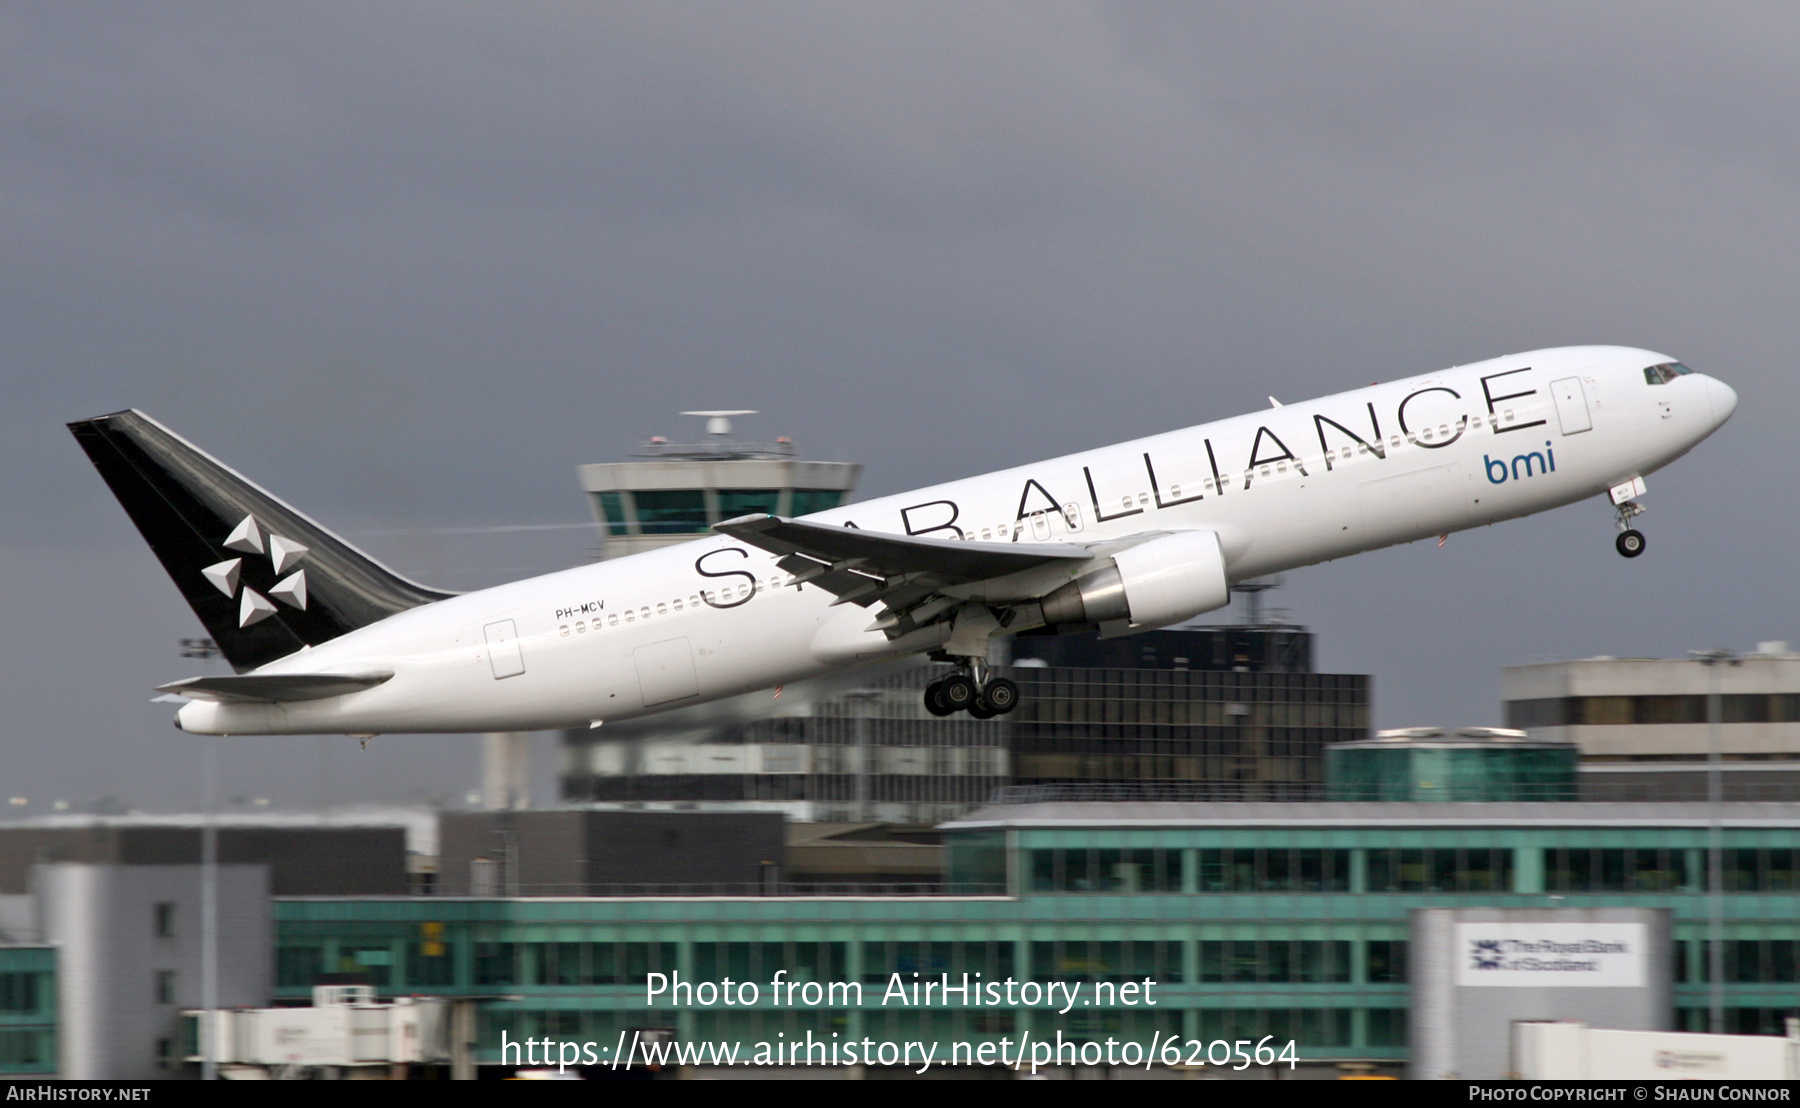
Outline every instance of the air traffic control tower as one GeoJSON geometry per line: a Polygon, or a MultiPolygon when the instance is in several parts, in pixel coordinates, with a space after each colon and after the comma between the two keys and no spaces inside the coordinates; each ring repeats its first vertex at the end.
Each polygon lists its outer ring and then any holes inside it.
{"type": "Polygon", "coordinates": [[[676,443],[657,435],[642,446],[635,461],[580,465],[578,476],[600,526],[602,559],[610,559],[677,543],[707,534],[713,524],[746,514],[764,512],[785,517],[802,516],[836,507],[848,499],[861,472],[859,463],[800,461],[792,440],[782,436],[773,443],[748,443],[731,438],[733,417],[757,414],[750,410],[681,412],[705,420],[706,439],[695,443],[676,443]]]}

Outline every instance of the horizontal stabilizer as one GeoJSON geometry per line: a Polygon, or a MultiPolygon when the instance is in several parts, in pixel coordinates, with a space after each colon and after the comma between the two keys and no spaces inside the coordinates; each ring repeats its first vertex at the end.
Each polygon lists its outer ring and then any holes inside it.
{"type": "Polygon", "coordinates": [[[324,699],[369,689],[391,679],[391,672],[360,675],[316,674],[253,674],[194,677],[158,686],[157,691],[191,699],[228,703],[267,703],[324,699]]]}

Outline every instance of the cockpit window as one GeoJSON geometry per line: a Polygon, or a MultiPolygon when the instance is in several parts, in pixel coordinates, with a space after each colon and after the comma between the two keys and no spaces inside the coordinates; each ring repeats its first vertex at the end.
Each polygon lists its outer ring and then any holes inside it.
{"type": "Polygon", "coordinates": [[[1645,368],[1644,372],[1647,383],[1651,385],[1659,385],[1671,381],[1680,376],[1695,372],[1688,367],[1678,362],[1672,362],[1645,368]]]}

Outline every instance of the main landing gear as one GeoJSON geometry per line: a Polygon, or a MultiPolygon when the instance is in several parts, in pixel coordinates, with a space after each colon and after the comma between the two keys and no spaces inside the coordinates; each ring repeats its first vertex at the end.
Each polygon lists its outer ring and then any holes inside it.
{"type": "Polygon", "coordinates": [[[1645,510],[1642,506],[1634,501],[1626,501],[1615,506],[1620,534],[1616,537],[1615,545],[1618,553],[1627,558],[1635,558],[1642,554],[1646,546],[1645,535],[1630,526],[1631,520],[1645,510]]]}
{"type": "Polygon", "coordinates": [[[924,706],[933,716],[944,717],[959,711],[967,711],[974,719],[986,719],[1009,713],[1018,706],[1019,692],[1016,683],[1004,678],[992,677],[986,663],[970,663],[963,670],[932,682],[924,691],[924,706]]]}

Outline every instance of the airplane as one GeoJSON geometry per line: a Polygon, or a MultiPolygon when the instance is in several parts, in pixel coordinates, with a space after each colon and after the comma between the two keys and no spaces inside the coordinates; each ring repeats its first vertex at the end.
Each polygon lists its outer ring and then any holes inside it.
{"type": "Polygon", "coordinates": [[[987,663],[995,636],[1095,630],[1107,638],[1178,624],[1227,605],[1233,583],[1606,496],[1616,518],[1618,553],[1634,559],[1646,546],[1634,524],[1649,474],[1676,460],[1723,425],[1738,404],[1732,388],[1663,354],[1625,347],[1581,346],[1532,351],[1266,410],[792,519],[759,513],[718,523],[711,537],[459,595],[406,580],[135,409],[68,425],[235,671],[160,685],[181,729],[195,734],[426,733],[591,728],[800,681],[854,666],[922,655],[953,667],[924,691],[928,712],[990,718],[1015,710],[1020,689],[987,663]]]}

